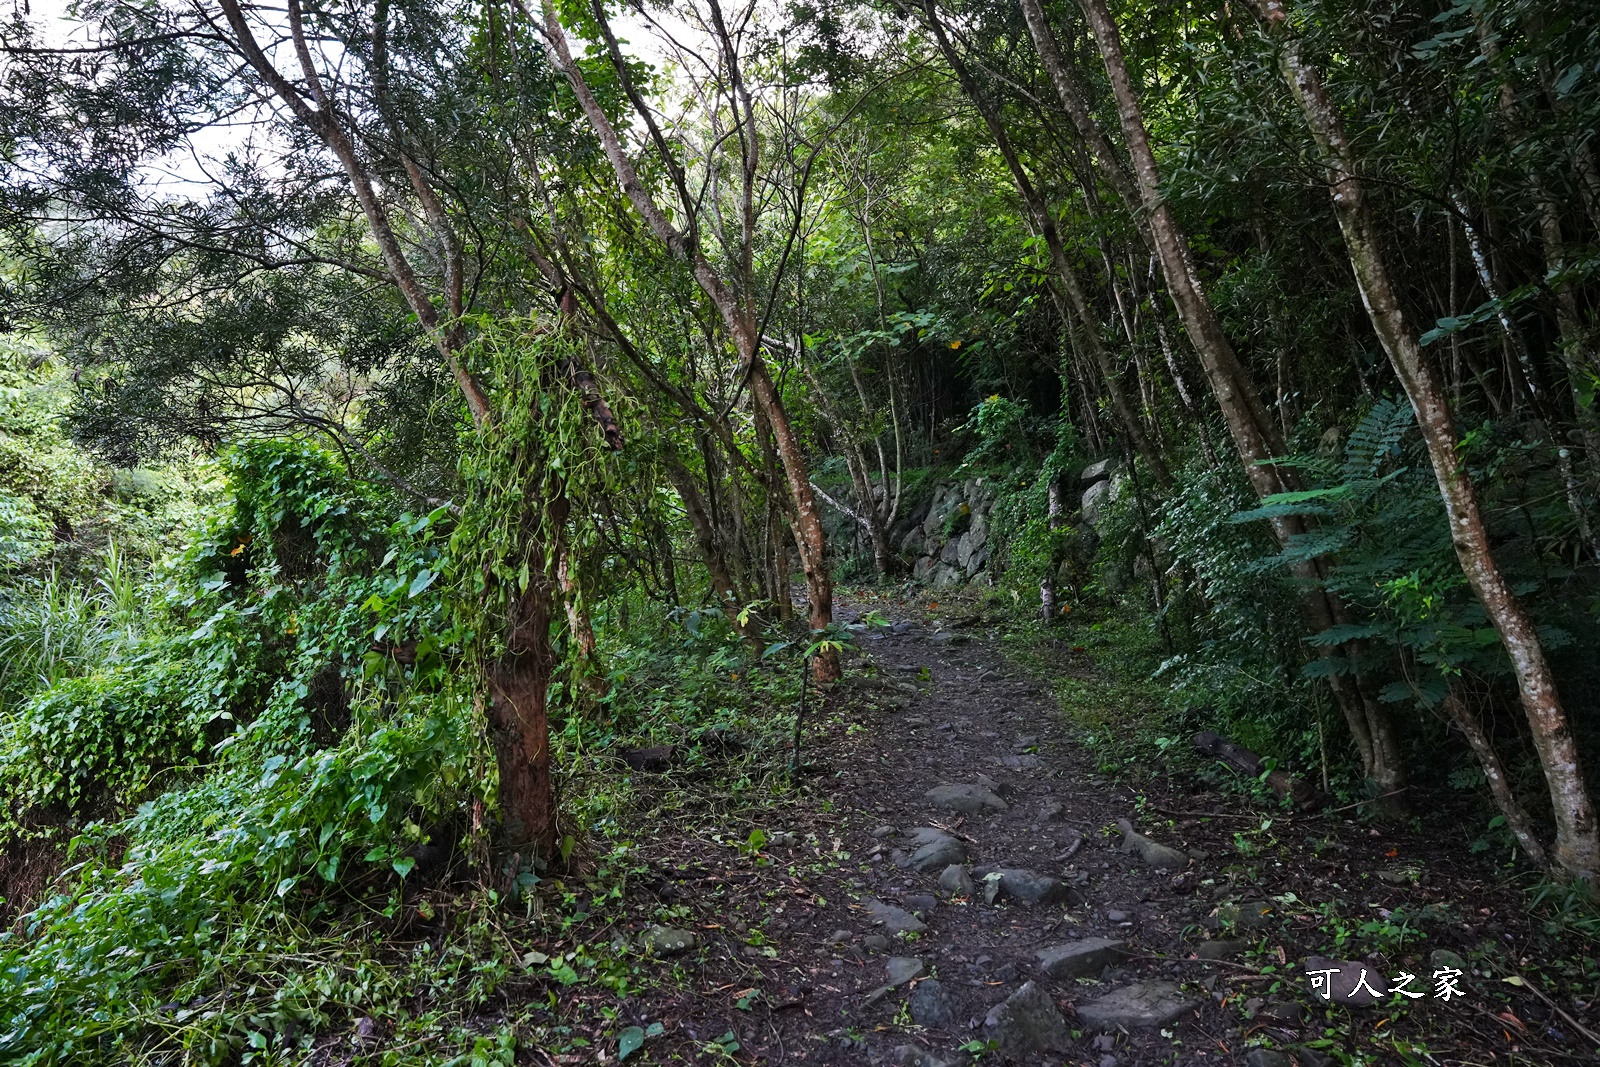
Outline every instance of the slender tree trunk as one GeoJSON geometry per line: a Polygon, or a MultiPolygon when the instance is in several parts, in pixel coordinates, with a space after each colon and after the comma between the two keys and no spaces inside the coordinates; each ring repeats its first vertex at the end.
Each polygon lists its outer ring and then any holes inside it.
{"type": "Polygon", "coordinates": [[[1023,167],[1002,120],[977,85],[965,61],[949,39],[938,13],[936,0],[923,0],[923,9],[929,29],[965,93],[986,124],[1022,198],[1033,225],[1044,240],[1051,259],[1058,296],[1065,303],[1064,316],[1076,320],[1079,335],[1099,371],[1107,394],[1129,440],[1162,485],[1170,484],[1171,476],[1160,452],[1153,446],[1128,396],[1099,332],[1100,324],[1093,315],[1064,246],[1052,213],[1023,167]]]}
{"type": "MultiPolygon", "coordinates": [[[[1053,552],[1047,562],[1046,572],[1040,582],[1041,616],[1046,624],[1054,623],[1057,618],[1057,594],[1055,581],[1060,562],[1053,552]]],[[[1059,530],[1066,522],[1065,492],[1059,473],[1049,481],[1047,488],[1047,524],[1051,531],[1059,530]]]]}
{"type": "Polygon", "coordinates": [[[1494,800],[1521,848],[1530,861],[1541,867],[1548,867],[1546,854],[1526,811],[1512,789],[1503,765],[1479,716],[1453,685],[1447,692],[1442,704],[1444,710],[1461,730],[1479,761],[1494,800]]]}
{"type": "Polygon", "coordinates": [[[1281,0],[1256,0],[1257,8],[1280,45],[1281,70],[1320,151],[1334,209],[1370,320],[1414,409],[1445,506],[1457,557],[1469,584],[1499,634],[1516,675],[1521,700],[1548,784],[1557,830],[1552,862],[1564,874],[1592,878],[1600,871],[1600,844],[1594,810],[1582,773],[1577,745],[1535,626],[1498,567],[1472,479],[1463,461],[1445,388],[1424,356],[1395,293],[1341,118],[1316,69],[1302,58],[1281,0]]]}
{"type": "MultiPolygon", "coordinates": [[[[1298,488],[1293,473],[1270,462],[1286,453],[1285,444],[1226,335],[1194,269],[1187,241],[1161,191],[1160,175],[1124,55],[1119,31],[1103,0],[1080,0],[1099,50],[1113,92],[1143,214],[1170,295],[1220,407],[1249,481],[1260,498],[1298,488]]],[[[1376,784],[1388,810],[1399,811],[1405,781],[1404,762],[1391,714],[1358,679],[1342,679],[1332,685],[1361,756],[1365,774],[1376,784]]],[[[1322,588],[1320,567],[1308,561],[1294,567],[1294,573],[1306,586],[1301,605],[1312,631],[1326,630],[1341,620],[1346,611],[1336,597],[1322,588]]],[[[1066,71],[1037,0],[1021,0],[1038,50],[1053,57],[1046,64],[1069,113],[1080,109],[1068,100],[1083,96],[1066,71]]],[[[1303,519],[1283,515],[1272,521],[1280,545],[1307,532],[1303,519]]],[[[1318,653],[1327,659],[1349,651],[1323,647],[1318,653]]]]}
{"type": "Polygon", "coordinates": [[[707,510],[704,499],[688,469],[674,459],[668,458],[665,465],[668,477],[678,491],[711,581],[713,593],[722,609],[734,626],[747,636],[746,629],[739,620],[744,601],[729,571],[726,558],[707,510]]]}
{"type": "MultiPolygon", "coordinates": [[[[554,66],[565,75],[584,115],[596,135],[626,197],[670,255],[688,264],[695,280],[721,316],[738,355],[741,374],[772,429],[794,507],[793,534],[807,586],[810,620],[814,632],[832,623],[832,584],[826,561],[824,537],[804,455],[781,398],[760,351],[761,343],[755,312],[724,279],[698,246],[697,230],[680,231],[655,200],[571,54],[553,0],[541,0],[543,30],[554,66]]],[[[712,11],[744,116],[743,135],[754,138],[754,123],[742,91],[736,57],[728,53],[729,39],[718,9],[712,11]]],[[[841,672],[837,652],[823,651],[813,659],[813,674],[819,682],[838,679],[841,672]]],[[[744,226],[748,234],[753,224],[754,149],[745,155],[744,226]]],[[[659,143],[653,112],[630,92],[636,112],[659,143]]],[[[613,47],[611,56],[626,89],[631,89],[627,69],[613,47]]],[[[747,281],[754,281],[749,258],[753,250],[747,239],[742,264],[747,281]]],[[[601,9],[594,14],[609,40],[611,32],[601,9]]],[[[680,179],[669,149],[663,163],[680,179]]]]}

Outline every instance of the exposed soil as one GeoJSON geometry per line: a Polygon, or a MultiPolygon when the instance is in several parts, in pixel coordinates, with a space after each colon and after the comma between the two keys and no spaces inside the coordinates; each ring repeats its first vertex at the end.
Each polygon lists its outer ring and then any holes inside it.
{"type": "Polygon", "coordinates": [[[1475,859],[1403,832],[1379,831],[1339,813],[1277,819],[1278,839],[1258,863],[1241,858],[1234,831],[1259,827],[1262,818],[1211,794],[1199,779],[1143,783],[1142,796],[1103,778],[1042,686],[1006,661],[982,630],[945,632],[909,620],[865,644],[874,674],[833,696],[850,708],[807,753],[815,802],[772,831],[795,833],[799,840],[730,864],[723,846],[685,870],[682,840],[657,843],[658,894],[692,905],[702,942],[678,995],[665,1002],[646,994],[637,1020],[664,1020],[694,1047],[732,1032],[741,1062],[840,1064],[918,1062],[908,1044],[941,1060],[966,1062],[961,1046],[996,1035],[984,1022],[990,1011],[1030,980],[1047,990],[1068,1023],[1072,1041],[1060,1049],[987,1053],[988,1061],[1140,1065],[1174,1063],[1318,1064],[1338,1052],[1422,1063],[1393,1049],[1419,1041],[1435,1063],[1586,1062],[1593,1051],[1576,1027],[1595,1029],[1590,1002],[1567,1002],[1565,1019],[1539,998],[1500,981],[1530,963],[1519,951],[1532,936],[1518,889],[1486,887],[1489,875],[1475,859]],[[1432,905],[1440,919],[1388,958],[1370,958],[1374,977],[1409,969],[1429,995],[1397,1009],[1330,1007],[1313,999],[1301,958],[1333,947],[1315,905],[1338,896],[1369,916],[1432,905]],[[1065,902],[1030,904],[940,889],[937,868],[922,874],[897,867],[895,849],[909,850],[901,833],[919,827],[943,828],[966,845],[969,867],[1028,867],[1071,886],[1065,902]],[[1077,1017],[1079,1006],[1133,982],[1176,982],[1190,1007],[1165,1027],[1097,1029],[1077,1017]],[[1047,947],[1095,937],[1125,941],[1127,955],[1087,978],[1054,980],[1042,971],[1036,953],[1047,947]],[[1463,996],[1447,1002],[1432,997],[1430,953],[1443,947],[1466,955],[1499,941],[1503,972],[1462,977],[1463,996]],[[988,778],[1009,807],[991,815],[964,815],[932,806],[924,792],[941,784],[983,781],[988,778]],[[1160,842],[1197,856],[1182,871],[1158,871],[1119,847],[1121,817],[1160,842]],[[935,977],[951,1012],[943,1025],[916,1026],[906,1008],[915,985],[935,977]],[[913,937],[886,937],[866,908],[872,899],[920,914],[927,928],[913,937]],[[868,1004],[893,957],[921,959],[917,978],[868,1004]],[[1194,958],[1205,941],[1236,939],[1249,946],[1217,963],[1194,958]],[[1409,868],[1416,881],[1391,886],[1376,875],[1409,868]],[[1271,1059],[1251,1047],[1279,1048],[1286,1059],[1271,1059]]]}

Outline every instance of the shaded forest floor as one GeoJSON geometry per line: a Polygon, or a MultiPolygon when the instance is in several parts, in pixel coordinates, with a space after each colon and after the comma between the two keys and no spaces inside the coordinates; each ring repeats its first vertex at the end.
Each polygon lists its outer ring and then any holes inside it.
{"type": "MultiPolygon", "coordinates": [[[[1596,989],[1572,992],[1593,947],[1529,914],[1528,894],[1437,828],[1372,826],[1348,810],[1295,816],[1216,791],[1189,769],[1107,777],[1041,682],[1008,658],[983,617],[887,599],[847,604],[844,615],[874,607],[897,625],[866,637],[849,680],[829,693],[811,730],[800,794],[764,789],[745,759],[681,768],[669,757],[635,780],[633,807],[656,821],[627,828],[634,844],[580,865],[588,872],[544,887],[542,919],[487,922],[520,963],[464,1025],[483,1032],[473,1063],[710,1062],[850,1064],[1018,1063],[1311,1065],[1332,1063],[1527,1064],[1593,1062],[1596,989]],[[1314,999],[1303,959],[1320,954],[1370,967],[1373,980],[1409,971],[1424,998],[1355,1009],[1314,999]],[[1181,869],[1154,866],[1122,847],[1121,818],[1160,844],[1185,851],[1181,869]],[[1453,965],[1462,996],[1437,999],[1432,975],[1453,965]],[[966,886],[946,862],[960,859],[976,881],[966,886]],[[945,785],[956,808],[927,794],[945,785]]],[[[486,922],[443,887],[412,899],[401,927],[388,932],[391,951],[450,953],[461,924],[486,922]]],[[[317,1043],[321,1063],[389,1062],[384,1054],[415,1040],[395,1021],[358,1018],[317,1043]]],[[[1059,647],[1053,669],[1094,685],[1098,673],[1085,654],[1059,647]]],[[[415,1020],[429,1015],[429,992],[420,993],[415,1020]]]]}

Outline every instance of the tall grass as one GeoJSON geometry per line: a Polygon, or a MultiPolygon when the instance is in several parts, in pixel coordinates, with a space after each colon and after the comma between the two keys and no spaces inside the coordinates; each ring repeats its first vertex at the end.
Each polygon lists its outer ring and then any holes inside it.
{"type": "Polygon", "coordinates": [[[42,578],[23,578],[0,590],[0,707],[14,707],[34,692],[69,678],[81,676],[134,645],[144,633],[146,608],[139,570],[113,542],[106,551],[101,572],[92,585],[76,583],[55,568],[42,578]]]}

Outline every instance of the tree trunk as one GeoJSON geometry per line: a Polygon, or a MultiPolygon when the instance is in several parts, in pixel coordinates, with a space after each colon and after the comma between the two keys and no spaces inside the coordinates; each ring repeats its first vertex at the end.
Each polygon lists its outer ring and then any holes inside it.
{"type": "Polygon", "coordinates": [[[550,763],[547,698],[554,662],[549,633],[555,598],[553,586],[535,549],[529,587],[510,606],[505,652],[489,670],[491,699],[486,713],[499,774],[499,801],[502,817],[502,839],[504,846],[529,858],[554,856],[557,835],[550,763]]]}
{"type": "Polygon", "coordinates": [[[939,17],[935,0],[923,0],[928,27],[965,93],[984,121],[1012,177],[1033,224],[1045,242],[1054,268],[1055,290],[1065,305],[1063,317],[1077,320],[1078,332],[1101,376],[1104,387],[1126,435],[1161,485],[1170,484],[1171,476],[1163,458],[1146,435],[1139,414],[1134,410],[1100,335],[1100,325],[1092,312],[1066,251],[1052,213],[1024,169],[1003,122],[978,87],[966,63],[950,41],[939,17]]]}
{"type": "MultiPolygon", "coordinates": [[[[1099,50],[1117,105],[1119,121],[1132,163],[1139,200],[1168,291],[1223,414],[1245,472],[1259,498],[1299,488],[1293,473],[1268,461],[1285,454],[1285,444],[1226,335],[1192,265],[1188,243],[1161,191],[1159,172],[1123,51],[1120,33],[1103,0],[1080,0],[1099,50]]],[[[1388,810],[1399,811],[1405,780],[1404,764],[1391,714],[1357,678],[1333,683],[1334,691],[1362,758],[1365,775],[1376,784],[1388,810]]],[[[1342,619],[1344,607],[1322,587],[1320,567],[1309,562],[1295,566],[1294,575],[1307,586],[1301,602],[1311,630],[1324,631],[1342,619]]],[[[1025,10],[1035,9],[1027,20],[1039,51],[1055,57],[1047,65],[1069,112],[1078,110],[1068,98],[1082,98],[1060,59],[1037,0],[1020,0],[1025,10]]],[[[1281,516],[1271,521],[1280,545],[1306,532],[1305,522],[1297,516],[1281,516]]],[[[1340,655],[1340,650],[1322,647],[1318,654],[1327,659],[1340,655]]]]}
{"type": "Polygon", "coordinates": [[[1482,722],[1473,708],[1468,705],[1454,685],[1446,693],[1441,706],[1460,729],[1479,760],[1492,796],[1506,822],[1528,859],[1542,868],[1548,865],[1545,851],[1524,808],[1511,787],[1503,765],[1482,722]]]}
{"type": "Polygon", "coordinates": [[[710,578],[713,593],[722,609],[736,629],[746,636],[751,636],[739,618],[743,605],[743,601],[728,569],[726,559],[707,511],[704,500],[689,470],[674,458],[668,457],[665,464],[668,477],[673,483],[683,503],[700,552],[710,578]]]}
{"type": "Polygon", "coordinates": [[[1463,462],[1446,391],[1403,316],[1366,202],[1342,121],[1315,68],[1302,58],[1281,0],[1256,0],[1257,8],[1280,44],[1281,71],[1307,122],[1320,153],[1334,209],[1369,318],[1414,409],[1444,503],[1458,560],[1469,584],[1499,634],[1516,675],[1521,700],[1548,785],[1557,829],[1552,862],[1563,874],[1593,879],[1600,870],[1600,844],[1594,810],[1583,778],[1577,745],[1535,626],[1498,568],[1472,478],[1463,462]]]}
{"type": "MultiPolygon", "coordinates": [[[[655,200],[571,54],[553,0],[542,0],[541,7],[544,34],[554,66],[565,75],[591,128],[595,131],[623,193],[670,255],[688,264],[698,285],[717,310],[738,353],[740,372],[772,429],[794,507],[793,534],[807,586],[811,626],[817,632],[832,623],[832,586],[826,563],[824,537],[804,455],[778,391],[760,351],[761,342],[755,309],[722,277],[697,244],[697,229],[679,230],[655,200]]],[[[755,288],[750,257],[753,253],[754,141],[744,163],[744,226],[747,238],[741,268],[751,291],[755,288]]],[[[753,137],[753,122],[725,27],[721,25],[720,10],[712,11],[745,122],[740,128],[753,137]]],[[[653,112],[632,92],[628,67],[613,46],[610,58],[639,116],[659,143],[653,112]]],[[[826,650],[813,659],[813,673],[818,681],[832,681],[841,676],[838,654],[826,650]]],[[[594,16],[612,44],[611,31],[598,7],[594,16]]],[[[671,150],[665,149],[663,162],[679,179],[671,150]]],[[[692,210],[692,202],[685,201],[684,210],[692,210]]]]}

